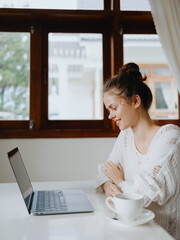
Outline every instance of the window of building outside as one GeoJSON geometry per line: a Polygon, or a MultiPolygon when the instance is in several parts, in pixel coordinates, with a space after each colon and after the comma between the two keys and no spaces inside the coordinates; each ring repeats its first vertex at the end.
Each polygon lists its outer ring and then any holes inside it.
{"type": "Polygon", "coordinates": [[[169,68],[156,32],[150,10],[148,0],[124,0],[118,1],[108,0],[74,0],[62,1],[54,0],[50,1],[22,0],[0,0],[0,53],[1,57],[0,64],[0,138],[31,138],[84,137],[114,137],[118,135],[119,130],[112,121],[108,119],[108,113],[103,104],[103,98],[102,91],[104,82],[118,72],[119,68],[125,63],[133,61],[139,64],[142,73],[147,75],[147,83],[153,94],[153,101],[150,111],[151,118],[158,120],[159,124],[172,123],[180,125],[179,112],[179,97],[175,84],[174,78],[169,68]]]}
{"type": "Polygon", "coordinates": [[[124,62],[126,63],[131,61],[135,62],[140,66],[141,72],[147,76],[147,84],[150,88],[152,92],[153,96],[153,101],[150,110],[150,114],[153,119],[178,119],[178,92],[175,86],[175,81],[173,76],[169,69],[166,58],[162,49],[159,39],[157,35],[131,35],[126,34],[128,35],[124,35],[124,62]]]}
{"type": "Polygon", "coordinates": [[[103,74],[102,67],[103,62],[102,51],[102,34],[90,34],[68,33],[50,33],[48,38],[49,46],[49,87],[48,104],[49,108],[48,116],[49,120],[82,120],[103,119],[103,103],[102,98],[103,74]]]}

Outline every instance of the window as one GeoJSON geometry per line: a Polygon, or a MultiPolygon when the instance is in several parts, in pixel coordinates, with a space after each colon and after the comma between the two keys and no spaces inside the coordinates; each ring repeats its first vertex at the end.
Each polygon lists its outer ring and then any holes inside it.
{"type": "Polygon", "coordinates": [[[103,64],[102,49],[102,34],[91,34],[69,33],[50,33],[48,38],[49,48],[49,72],[49,87],[48,104],[49,108],[48,114],[49,120],[63,120],[61,119],[70,120],[82,120],[103,119],[102,83],[102,68],[103,64]]]}
{"type": "Polygon", "coordinates": [[[153,101],[152,105],[150,109],[150,114],[153,119],[178,119],[178,94],[177,90],[175,86],[175,82],[174,78],[169,69],[167,64],[150,64],[146,65],[142,65],[144,69],[146,66],[147,72],[147,83],[150,87],[153,95],[153,101]]]}
{"type": "MultiPolygon", "coordinates": [[[[78,137],[116,137],[119,131],[112,121],[107,118],[108,114],[103,105],[102,96],[103,82],[118,72],[119,68],[127,61],[136,61],[140,65],[142,72],[148,74],[154,97],[151,115],[155,119],[159,119],[160,124],[173,122],[179,125],[179,97],[174,86],[174,80],[165,61],[157,61],[157,51],[151,56],[142,52],[136,55],[132,44],[136,44],[136,50],[140,47],[147,46],[151,42],[158,45],[158,40],[153,38],[156,34],[151,14],[148,8],[129,9],[126,5],[128,1],[84,0],[57,1],[52,0],[50,6],[48,1],[19,0],[17,1],[8,0],[0,2],[0,50],[1,54],[0,71],[0,138],[35,138],[78,137]]],[[[147,6],[146,0],[141,6],[147,6]]]]}
{"type": "Polygon", "coordinates": [[[0,4],[0,8],[20,8],[46,9],[64,9],[69,10],[73,9],[73,10],[77,9],[96,10],[102,10],[103,8],[103,0],[67,0],[69,1],[63,0],[65,1],[59,0],[50,0],[52,1],[44,0],[1,0],[0,4]]]}
{"type": "Polygon", "coordinates": [[[29,33],[18,33],[0,32],[0,53],[1,57],[0,76],[0,120],[22,120],[29,119],[29,79],[30,61],[29,57],[30,47],[30,38],[29,33]]]}
{"type": "Polygon", "coordinates": [[[124,61],[125,63],[133,61],[139,64],[142,74],[146,74],[147,78],[146,84],[150,87],[153,95],[153,100],[152,105],[150,109],[150,114],[153,119],[178,119],[178,96],[174,78],[168,67],[166,58],[163,51],[157,35],[140,34],[138,35],[125,34],[123,40],[124,38],[124,61]]]}
{"type": "Polygon", "coordinates": [[[149,1],[147,0],[121,0],[120,3],[120,7],[121,5],[120,9],[123,11],[151,11],[150,4],[149,6],[149,1]]]}

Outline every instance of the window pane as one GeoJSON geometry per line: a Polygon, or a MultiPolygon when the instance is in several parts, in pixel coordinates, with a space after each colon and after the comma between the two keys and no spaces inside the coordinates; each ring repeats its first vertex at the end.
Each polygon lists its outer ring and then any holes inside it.
{"type": "Polygon", "coordinates": [[[50,33],[49,38],[49,113],[48,115],[50,120],[54,119],[59,120],[65,119],[68,120],[80,120],[103,119],[102,84],[103,86],[102,73],[102,64],[103,60],[102,55],[102,34],[82,34],[66,33],[50,33]]]}
{"type": "Polygon", "coordinates": [[[25,8],[44,9],[70,9],[74,9],[98,10],[103,10],[104,8],[104,1],[102,0],[57,0],[50,0],[52,1],[46,0],[1,0],[0,3],[0,8],[25,8]]]}
{"type": "Polygon", "coordinates": [[[149,1],[147,0],[120,0],[120,6],[121,10],[128,11],[151,11],[150,4],[149,6],[149,1]]]}
{"type": "Polygon", "coordinates": [[[16,33],[0,32],[0,54],[1,58],[0,65],[0,120],[22,120],[29,119],[29,80],[30,58],[30,33],[16,33]]]}
{"type": "Polygon", "coordinates": [[[141,74],[146,75],[148,74],[148,72],[147,68],[140,68],[141,74]]]}
{"type": "Polygon", "coordinates": [[[168,69],[170,68],[155,68],[154,70],[154,74],[156,75],[160,75],[163,76],[161,75],[166,76],[170,76],[171,74],[170,70],[168,69]]]}
{"type": "Polygon", "coordinates": [[[166,83],[155,83],[155,91],[156,95],[155,93],[156,99],[156,108],[159,109],[170,109],[171,107],[171,94],[169,90],[171,88],[170,83],[164,82],[166,83]]]}
{"type": "Polygon", "coordinates": [[[178,119],[178,97],[177,90],[175,86],[174,78],[168,67],[166,58],[162,49],[159,39],[157,35],[124,35],[124,63],[130,62],[134,62],[139,65],[142,73],[147,75],[147,84],[151,89],[153,96],[153,101],[152,105],[150,109],[150,114],[153,119],[157,119],[161,118],[166,119],[178,119]]]}

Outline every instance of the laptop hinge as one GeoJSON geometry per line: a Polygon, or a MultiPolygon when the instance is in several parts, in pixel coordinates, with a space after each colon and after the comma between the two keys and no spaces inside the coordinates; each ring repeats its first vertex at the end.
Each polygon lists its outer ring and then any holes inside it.
{"type": "Polygon", "coordinates": [[[29,214],[31,214],[31,210],[34,196],[34,192],[32,192],[32,193],[28,195],[25,199],[25,201],[29,214]]]}

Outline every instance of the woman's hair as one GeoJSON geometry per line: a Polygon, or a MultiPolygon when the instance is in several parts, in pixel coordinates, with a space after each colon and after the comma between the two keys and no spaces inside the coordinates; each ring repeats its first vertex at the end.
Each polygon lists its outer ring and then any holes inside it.
{"type": "Polygon", "coordinates": [[[119,74],[118,74],[104,83],[104,93],[110,91],[111,91],[116,95],[121,96],[123,93],[128,100],[132,100],[133,96],[138,95],[140,96],[143,108],[147,110],[150,108],[152,101],[152,94],[150,88],[143,82],[145,81],[147,77],[142,75],[137,64],[131,62],[126,64],[120,68],[119,74]]]}

